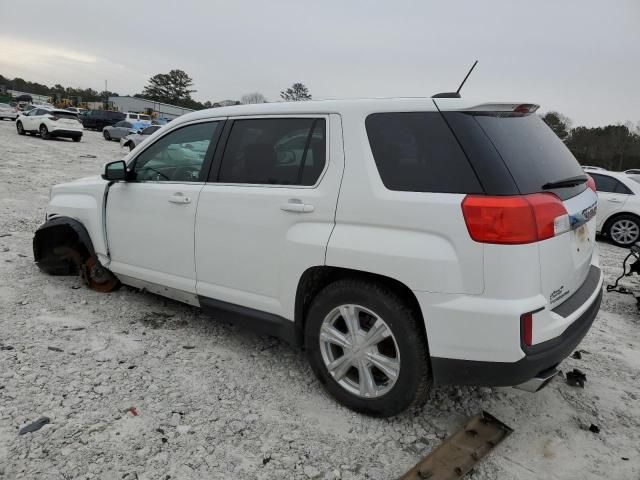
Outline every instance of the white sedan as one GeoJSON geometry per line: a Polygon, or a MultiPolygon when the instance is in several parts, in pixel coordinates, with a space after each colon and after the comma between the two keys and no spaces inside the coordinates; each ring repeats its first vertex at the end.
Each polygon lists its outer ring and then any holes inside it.
{"type": "Polygon", "coordinates": [[[595,181],[598,198],[597,223],[597,231],[608,237],[616,245],[626,247],[634,244],[640,240],[640,183],[623,172],[599,171],[590,170],[588,173],[595,181]]]}

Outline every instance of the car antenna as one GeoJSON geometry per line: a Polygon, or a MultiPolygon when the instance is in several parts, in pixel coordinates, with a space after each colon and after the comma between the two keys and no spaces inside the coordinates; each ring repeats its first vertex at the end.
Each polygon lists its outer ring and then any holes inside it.
{"type": "Polygon", "coordinates": [[[456,92],[446,92],[435,94],[430,98],[461,98],[460,91],[464,85],[470,75],[476,66],[478,62],[476,59],[474,63],[464,78],[462,82],[456,92]]]}

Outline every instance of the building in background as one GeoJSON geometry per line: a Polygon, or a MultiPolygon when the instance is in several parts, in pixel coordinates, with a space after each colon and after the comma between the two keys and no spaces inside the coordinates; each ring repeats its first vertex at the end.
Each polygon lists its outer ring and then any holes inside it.
{"type": "Polygon", "coordinates": [[[108,98],[109,108],[122,112],[144,113],[161,118],[174,119],[186,113],[193,112],[194,110],[182,107],[137,97],[127,96],[112,96],[108,98]]]}

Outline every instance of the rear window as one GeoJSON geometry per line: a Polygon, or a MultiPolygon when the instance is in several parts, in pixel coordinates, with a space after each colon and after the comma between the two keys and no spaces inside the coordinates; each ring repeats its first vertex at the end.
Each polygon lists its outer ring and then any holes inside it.
{"type": "Polygon", "coordinates": [[[455,193],[481,193],[482,189],[477,177],[459,144],[439,112],[407,112],[405,113],[378,113],[369,115],[366,120],[366,128],[372,153],[382,181],[388,189],[399,191],[455,193]]]}
{"type": "Polygon", "coordinates": [[[59,118],[68,119],[76,119],[77,121],[78,117],[77,114],[67,111],[53,111],[52,114],[57,117],[59,118]]]}
{"type": "Polygon", "coordinates": [[[139,115],[139,119],[142,120],[147,120],[145,121],[151,120],[151,117],[148,115],[139,115]]]}
{"type": "MultiPolygon", "coordinates": [[[[538,115],[532,114],[525,115],[500,112],[444,112],[444,116],[448,121],[470,159],[479,172],[480,179],[489,194],[525,194],[543,191],[546,184],[584,175],[583,170],[571,152],[538,115]]],[[[586,189],[586,183],[574,187],[553,190],[562,198],[568,198],[586,189]]]]}
{"type": "Polygon", "coordinates": [[[618,180],[610,176],[592,173],[590,174],[595,182],[597,191],[602,192],[613,193],[628,194],[626,195],[633,193],[623,184],[618,180]]]}

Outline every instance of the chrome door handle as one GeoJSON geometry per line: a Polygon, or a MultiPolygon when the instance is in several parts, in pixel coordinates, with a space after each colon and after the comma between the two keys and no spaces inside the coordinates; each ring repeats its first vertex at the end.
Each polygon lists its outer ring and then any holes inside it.
{"type": "Polygon", "coordinates": [[[168,198],[168,201],[172,203],[179,204],[189,204],[191,201],[190,197],[186,196],[181,192],[177,192],[168,198]]]}
{"type": "Polygon", "coordinates": [[[314,206],[310,204],[305,204],[298,200],[291,200],[280,207],[283,211],[299,213],[309,213],[314,211],[314,206]]]}

